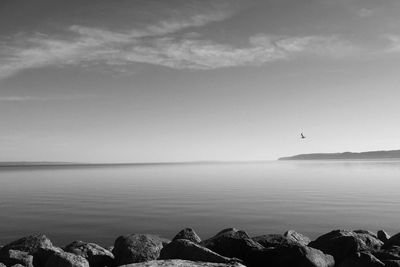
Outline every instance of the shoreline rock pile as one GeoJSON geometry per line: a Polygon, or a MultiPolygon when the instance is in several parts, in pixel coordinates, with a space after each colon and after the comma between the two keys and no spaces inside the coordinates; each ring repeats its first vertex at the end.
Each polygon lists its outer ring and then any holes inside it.
{"type": "Polygon", "coordinates": [[[54,246],[50,240],[43,234],[39,234],[27,236],[0,247],[0,267],[169,267],[265,267],[386,267],[400,267],[400,233],[390,237],[385,231],[372,232],[364,230],[347,231],[343,230],[335,230],[325,234],[312,241],[307,237],[292,230],[287,231],[283,234],[272,234],[250,237],[245,231],[232,228],[225,229],[208,239],[202,240],[192,228],[186,228],[179,232],[171,241],[154,235],[142,234],[134,234],[118,237],[110,249],[106,249],[96,244],[80,241],[75,241],[62,248],[54,246]]]}

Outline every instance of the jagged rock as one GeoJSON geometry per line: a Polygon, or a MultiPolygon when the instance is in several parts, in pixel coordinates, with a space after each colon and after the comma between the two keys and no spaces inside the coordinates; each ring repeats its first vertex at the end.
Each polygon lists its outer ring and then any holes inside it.
{"type": "Polygon", "coordinates": [[[46,236],[42,234],[36,234],[21,238],[8,244],[1,248],[0,253],[0,258],[2,254],[9,252],[7,250],[16,250],[26,252],[33,256],[33,265],[36,267],[43,267],[51,255],[57,252],[62,252],[61,248],[54,247],[50,240],[46,236]]]}
{"type": "Polygon", "coordinates": [[[371,236],[375,238],[377,238],[377,236],[374,232],[367,230],[355,230],[352,232],[359,234],[366,234],[371,236]]]}
{"type": "Polygon", "coordinates": [[[186,228],[182,230],[173,238],[173,241],[179,239],[184,239],[189,240],[195,243],[200,243],[201,241],[201,239],[192,228],[186,228]]]}
{"type": "Polygon", "coordinates": [[[9,266],[20,264],[27,267],[33,267],[33,256],[28,254],[28,252],[20,251],[11,249],[6,252],[1,253],[0,257],[0,261],[6,265],[9,266]]]}
{"type": "Polygon", "coordinates": [[[337,263],[338,263],[348,256],[356,253],[362,251],[367,251],[376,250],[380,248],[383,243],[369,234],[361,233],[356,233],[351,231],[339,230],[335,230],[328,233],[317,238],[316,240],[309,243],[309,246],[320,250],[327,254],[332,255],[337,263]]]}
{"type": "Polygon", "coordinates": [[[45,266],[46,267],[89,267],[89,262],[84,258],[80,256],[70,253],[66,252],[62,252],[60,253],[56,253],[50,256],[45,266]]]}
{"type": "Polygon", "coordinates": [[[184,239],[178,239],[173,241],[162,248],[159,259],[162,260],[177,259],[206,262],[222,263],[226,263],[232,261],[231,259],[220,255],[206,248],[201,246],[198,244],[188,240],[184,239]]]}
{"type": "Polygon", "coordinates": [[[156,261],[151,261],[147,262],[132,264],[120,266],[118,267],[246,267],[241,264],[237,263],[216,263],[202,262],[198,262],[182,260],[154,260],[156,261]]]}
{"type": "Polygon", "coordinates": [[[364,252],[358,252],[347,257],[337,266],[340,267],[383,267],[386,265],[371,254],[364,252]]]}
{"type": "Polygon", "coordinates": [[[75,241],[70,244],[66,246],[64,250],[73,254],[81,256],[89,261],[90,267],[100,267],[109,266],[113,264],[114,259],[114,255],[108,250],[96,244],[92,243],[88,243],[81,241],[75,241]]]}
{"type": "Polygon", "coordinates": [[[122,236],[118,237],[115,241],[113,252],[115,259],[115,263],[117,266],[120,265],[134,263],[149,261],[157,259],[159,257],[161,249],[163,248],[163,240],[157,236],[145,234],[134,234],[127,236],[122,236]]]}
{"type": "Polygon", "coordinates": [[[389,248],[393,246],[400,246],[400,233],[398,233],[388,239],[384,244],[382,247],[383,248],[389,248]]]}
{"type": "Polygon", "coordinates": [[[297,245],[285,245],[280,247],[272,248],[267,248],[260,250],[254,250],[250,253],[248,258],[246,262],[245,261],[246,266],[251,267],[267,266],[280,267],[335,267],[335,261],[333,256],[325,254],[321,251],[316,249],[305,246],[297,245]]]}
{"type": "Polygon", "coordinates": [[[213,237],[209,239],[203,241],[199,244],[223,256],[231,258],[237,258],[245,261],[249,253],[253,250],[257,250],[265,248],[255,241],[251,239],[245,231],[234,229],[236,228],[229,228],[223,230],[213,237]]]}
{"type": "Polygon", "coordinates": [[[389,238],[390,240],[390,235],[383,230],[379,230],[377,233],[377,238],[383,242],[385,243],[389,238]]]}
{"type": "Polygon", "coordinates": [[[293,230],[289,230],[282,235],[282,234],[275,234],[263,235],[251,238],[266,248],[270,247],[274,247],[286,245],[292,245],[296,244],[305,246],[309,244],[310,240],[309,238],[301,234],[296,232],[293,230]]]}

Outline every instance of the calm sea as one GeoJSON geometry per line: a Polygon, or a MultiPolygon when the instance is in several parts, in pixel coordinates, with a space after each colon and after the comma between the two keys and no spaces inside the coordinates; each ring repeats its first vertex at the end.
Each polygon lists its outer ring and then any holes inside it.
{"type": "Polygon", "coordinates": [[[57,245],[62,246],[74,240],[83,240],[98,243],[105,246],[112,245],[118,235],[134,233],[152,233],[171,238],[184,227],[193,227],[203,239],[226,227],[244,228],[251,235],[281,233],[289,229],[294,229],[313,238],[332,229],[366,229],[373,230],[384,229],[393,234],[400,231],[400,161],[275,161],[263,163],[229,164],[197,164],[129,166],[0,168],[0,245],[31,233],[44,232],[57,245]]]}

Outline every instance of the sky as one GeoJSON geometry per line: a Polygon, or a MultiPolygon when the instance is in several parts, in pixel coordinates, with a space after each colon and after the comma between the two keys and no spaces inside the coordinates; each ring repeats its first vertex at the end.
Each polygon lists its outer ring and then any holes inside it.
{"type": "Polygon", "coordinates": [[[400,123],[400,0],[126,0],[34,0],[0,0],[0,161],[133,162],[271,160],[284,156],[303,153],[381,150],[399,149],[400,123]],[[301,131],[308,138],[300,139],[301,131]]]}

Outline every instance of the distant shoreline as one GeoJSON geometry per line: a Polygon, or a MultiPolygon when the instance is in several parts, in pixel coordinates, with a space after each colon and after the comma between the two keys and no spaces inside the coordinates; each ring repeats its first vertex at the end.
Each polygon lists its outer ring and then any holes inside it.
{"type": "Polygon", "coordinates": [[[358,152],[354,152],[332,153],[319,153],[303,154],[287,157],[278,158],[281,160],[389,160],[400,159],[400,150],[388,150],[386,151],[378,151],[358,152]]]}

